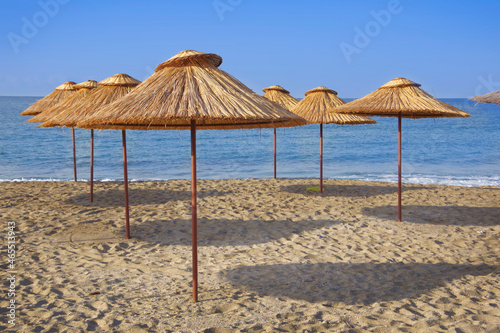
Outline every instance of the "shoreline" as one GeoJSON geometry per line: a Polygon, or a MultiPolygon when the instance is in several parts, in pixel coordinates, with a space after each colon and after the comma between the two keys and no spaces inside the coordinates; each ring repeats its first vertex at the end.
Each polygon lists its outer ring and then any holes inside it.
{"type": "MultiPolygon", "coordinates": [[[[16,255],[18,300],[16,331],[107,331],[142,332],[154,331],[193,332],[332,331],[391,331],[425,332],[437,330],[494,331],[500,323],[498,300],[500,296],[500,196],[499,187],[469,187],[409,184],[403,186],[403,222],[397,223],[397,183],[325,179],[325,193],[309,192],[306,188],[319,185],[317,179],[253,179],[198,180],[199,271],[200,303],[191,303],[190,180],[132,182],[130,186],[131,240],[125,240],[124,232],[123,181],[95,182],[94,203],[88,202],[89,187],[87,182],[0,182],[1,220],[16,222],[19,249],[16,255]]],[[[4,319],[0,326],[5,332],[12,329],[4,319]]],[[[3,312],[8,304],[2,299],[0,306],[3,312]]]]}
{"type": "MultiPolygon", "coordinates": [[[[488,188],[500,188],[500,185],[492,184],[485,184],[481,185],[475,184],[452,184],[420,182],[405,181],[405,176],[403,179],[403,185],[414,185],[445,186],[481,188],[483,187],[488,188]]],[[[32,179],[19,178],[21,179],[0,179],[0,183],[19,182],[54,182],[65,183],[63,182],[75,183],[74,179],[30,178],[32,179]]],[[[375,180],[365,179],[343,178],[324,178],[324,180],[362,182],[371,183],[371,182],[378,183],[397,184],[397,180],[375,180]]],[[[227,181],[264,180],[276,180],[271,177],[266,178],[252,177],[250,178],[197,178],[198,181],[227,181]]],[[[191,181],[187,178],[169,179],[135,179],[128,179],[129,183],[154,182],[186,181],[191,181]]],[[[319,179],[314,177],[304,177],[300,178],[294,177],[278,177],[277,180],[307,180],[319,182],[319,179]]],[[[94,180],[94,183],[123,183],[123,179],[106,179],[100,179],[94,180]]],[[[90,181],[85,178],[79,178],[78,183],[89,183],[90,181]]],[[[407,176],[406,178],[414,178],[414,176],[407,176]]],[[[481,179],[486,177],[477,177],[481,179]]],[[[490,176],[494,178],[498,176],[490,176]]],[[[464,181],[463,179],[457,181],[464,181]]]]}

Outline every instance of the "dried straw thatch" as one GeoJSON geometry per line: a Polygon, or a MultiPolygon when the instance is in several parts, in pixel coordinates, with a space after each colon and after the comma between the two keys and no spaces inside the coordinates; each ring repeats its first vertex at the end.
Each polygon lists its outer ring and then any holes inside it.
{"type": "MultiPolygon", "coordinates": [[[[125,129],[161,130],[172,129],[191,129],[191,176],[192,196],[191,200],[192,218],[193,301],[198,301],[197,229],[196,144],[196,129],[217,129],[294,126],[305,124],[306,121],[278,105],[255,93],[236,79],[218,68],[222,61],[219,55],[190,51],[181,52],[156,68],[155,73],[123,98],[95,112],[93,116],[78,123],[78,127],[89,128],[105,128],[122,130],[124,161],[124,183],[127,184],[125,129]]],[[[125,185],[126,220],[128,221],[128,191],[125,185]]]]}
{"type": "Polygon", "coordinates": [[[419,88],[421,85],[404,78],[396,78],[382,86],[377,90],[359,99],[339,107],[330,111],[334,112],[361,115],[382,116],[387,116],[398,117],[398,221],[402,221],[402,132],[402,118],[426,118],[449,117],[469,117],[469,114],[457,108],[438,100],[419,88]]]}
{"type": "Polygon", "coordinates": [[[469,114],[457,108],[438,100],[419,88],[421,85],[404,78],[396,78],[382,86],[375,91],[361,98],[331,110],[331,112],[360,115],[365,116],[398,116],[400,113],[402,117],[409,118],[457,117],[469,117],[469,114]]]}
{"type": "Polygon", "coordinates": [[[79,90],[76,93],[72,94],[53,106],[47,109],[39,114],[28,120],[28,122],[41,123],[45,122],[51,119],[62,112],[69,109],[78,104],[81,100],[87,96],[90,91],[98,86],[97,82],[93,80],[89,80],[78,84],[73,85],[79,90]]]}
{"type": "Polygon", "coordinates": [[[498,90],[486,94],[480,95],[475,96],[470,99],[478,102],[489,103],[500,104],[500,90],[498,90]]]}
{"type": "Polygon", "coordinates": [[[320,86],[305,93],[305,98],[303,99],[291,110],[298,115],[306,119],[310,123],[329,124],[327,123],[344,124],[373,124],[377,122],[369,118],[356,116],[339,114],[328,112],[331,109],[345,104],[345,102],[337,96],[337,92],[328,88],[320,86]]]}
{"type": "MultiPolygon", "coordinates": [[[[265,91],[264,97],[288,110],[293,109],[298,102],[298,100],[292,97],[288,91],[278,85],[274,85],[263,89],[264,93],[265,91]]],[[[277,132],[275,127],[274,130],[274,178],[277,179],[277,132]]]]}
{"type": "Polygon", "coordinates": [[[319,190],[321,194],[323,191],[323,124],[331,123],[340,124],[373,124],[377,122],[369,118],[349,115],[343,115],[326,112],[329,109],[346,103],[343,100],[337,97],[337,92],[325,87],[321,86],[305,92],[305,97],[294,107],[292,111],[305,119],[310,123],[320,124],[320,183],[319,190]]]}
{"type": "Polygon", "coordinates": [[[292,110],[299,101],[290,95],[289,91],[285,90],[285,89],[278,85],[274,85],[267,88],[261,89],[266,93],[262,96],[280,105],[288,110],[292,110]]]}
{"type": "Polygon", "coordinates": [[[218,55],[193,51],[183,51],[157,67],[154,74],[147,79],[129,94],[125,97],[97,111],[89,118],[78,123],[78,127],[88,128],[133,129],[151,130],[158,129],[189,129],[191,125],[191,120],[196,120],[197,129],[224,129],[266,127],[279,127],[303,125],[306,121],[257,94],[229,74],[217,68],[222,62],[222,58],[218,55]]]}
{"type": "Polygon", "coordinates": [[[116,74],[98,83],[98,87],[92,90],[82,98],[75,104],[67,108],[61,108],[61,112],[60,112],[39,126],[46,127],[62,126],[71,127],[75,127],[78,121],[85,119],[100,109],[129,93],[136,86],[141,82],[125,74],[116,74]]]}
{"type": "Polygon", "coordinates": [[[74,86],[77,87],[79,89],[85,88],[88,89],[93,89],[98,87],[98,82],[94,80],[87,80],[87,81],[80,83],[74,86]]]}
{"type": "Polygon", "coordinates": [[[68,81],[55,88],[53,92],[41,99],[36,102],[28,108],[20,114],[24,116],[36,115],[40,113],[61,101],[72,94],[78,89],[73,86],[77,83],[70,81],[68,81]]]}

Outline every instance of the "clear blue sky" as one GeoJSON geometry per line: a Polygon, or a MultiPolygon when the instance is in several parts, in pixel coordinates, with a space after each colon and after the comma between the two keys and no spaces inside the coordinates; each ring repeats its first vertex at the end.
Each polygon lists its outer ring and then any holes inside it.
{"type": "Polygon", "coordinates": [[[500,20],[500,1],[496,0],[374,0],[346,1],[334,0],[312,1],[282,0],[273,1],[249,0],[145,0],[141,1],[65,0],[2,0],[0,11],[0,96],[42,96],[51,92],[54,87],[68,80],[80,82],[90,79],[101,80],[117,73],[126,73],[140,80],[149,76],[157,65],[182,50],[189,49],[219,54],[223,59],[222,68],[261,95],[262,88],[275,84],[282,85],[296,97],[303,97],[305,91],[323,85],[338,91],[340,97],[351,98],[364,96],[395,77],[402,76],[422,84],[422,88],[438,98],[465,97],[500,89],[500,20]]]}

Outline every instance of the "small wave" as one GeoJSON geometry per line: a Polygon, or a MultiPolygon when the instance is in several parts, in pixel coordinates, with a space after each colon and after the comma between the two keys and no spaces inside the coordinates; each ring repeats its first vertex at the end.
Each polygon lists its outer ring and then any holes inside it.
{"type": "Polygon", "coordinates": [[[65,179],[45,178],[16,178],[14,179],[0,179],[0,182],[26,182],[30,181],[49,182],[60,182],[67,181],[70,179],[65,179]]]}
{"type": "MultiPolygon", "coordinates": [[[[74,181],[74,179],[68,179],[48,178],[17,178],[13,179],[0,179],[0,182],[61,182],[74,181]]],[[[154,181],[167,181],[173,179],[150,179],[134,178],[129,180],[129,182],[133,182],[154,181]]],[[[95,181],[102,182],[112,182],[123,181],[123,179],[104,178],[102,179],[95,179],[95,181]]],[[[78,179],[78,182],[89,182],[89,179],[85,179],[81,178],[83,179],[78,179]]]]}
{"type": "MultiPolygon", "coordinates": [[[[470,187],[493,186],[500,186],[500,175],[488,176],[475,176],[463,177],[449,176],[427,175],[410,175],[402,178],[403,183],[426,184],[431,184],[457,186],[470,187]]],[[[369,181],[376,181],[396,183],[398,181],[397,174],[359,174],[357,175],[339,176],[334,178],[343,179],[369,181]]],[[[61,182],[72,181],[72,179],[67,179],[45,178],[41,179],[35,178],[18,178],[16,179],[0,179],[0,182],[27,182],[31,181],[48,182],[61,182]]],[[[153,181],[167,181],[173,179],[157,179],[135,178],[128,181],[132,182],[153,181]]],[[[108,182],[123,181],[123,179],[104,178],[95,181],[108,182]]],[[[79,179],[78,182],[88,182],[88,179],[79,179]]],[[[205,178],[208,179],[220,179],[218,178],[205,178]]],[[[240,178],[244,180],[249,178],[240,178]]]]}
{"type": "MultiPolygon", "coordinates": [[[[426,184],[448,185],[453,186],[475,187],[486,186],[500,186],[500,175],[488,176],[447,176],[433,175],[415,174],[408,176],[402,176],[403,183],[426,184]]],[[[366,174],[362,175],[341,176],[337,178],[344,179],[390,182],[397,182],[398,178],[397,174],[366,174]]]]}

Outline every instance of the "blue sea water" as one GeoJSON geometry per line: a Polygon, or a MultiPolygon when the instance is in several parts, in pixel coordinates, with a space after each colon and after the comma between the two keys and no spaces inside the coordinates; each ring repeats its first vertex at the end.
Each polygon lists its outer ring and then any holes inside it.
{"type": "MultiPolygon", "coordinates": [[[[469,113],[471,118],[403,119],[403,182],[471,186],[500,185],[500,105],[478,104],[466,99],[441,99],[469,113]]],[[[39,180],[65,181],[73,179],[71,128],[39,128],[19,114],[41,97],[0,97],[0,181],[39,180]]],[[[378,123],[374,125],[324,125],[324,178],[369,180],[393,182],[397,181],[397,118],[373,117],[378,123]]],[[[205,130],[197,132],[197,167],[199,179],[256,178],[273,178],[273,129],[252,130],[205,130]]],[[[128,173],[131,180],[190,179],[190,131],[170,131],[127,131],[128,173]]],[[[278,178],[319,178],[319,124],[292,128],[277,129],[278,163],[278,178]]],[[[98,180],[122,180],[123,176],[121,131],[95,131],[94,178],[98,180]]],[[[90,130],[76,129],[76,142],[78,179],[89,180],[90,146],[90,130]]]]}

